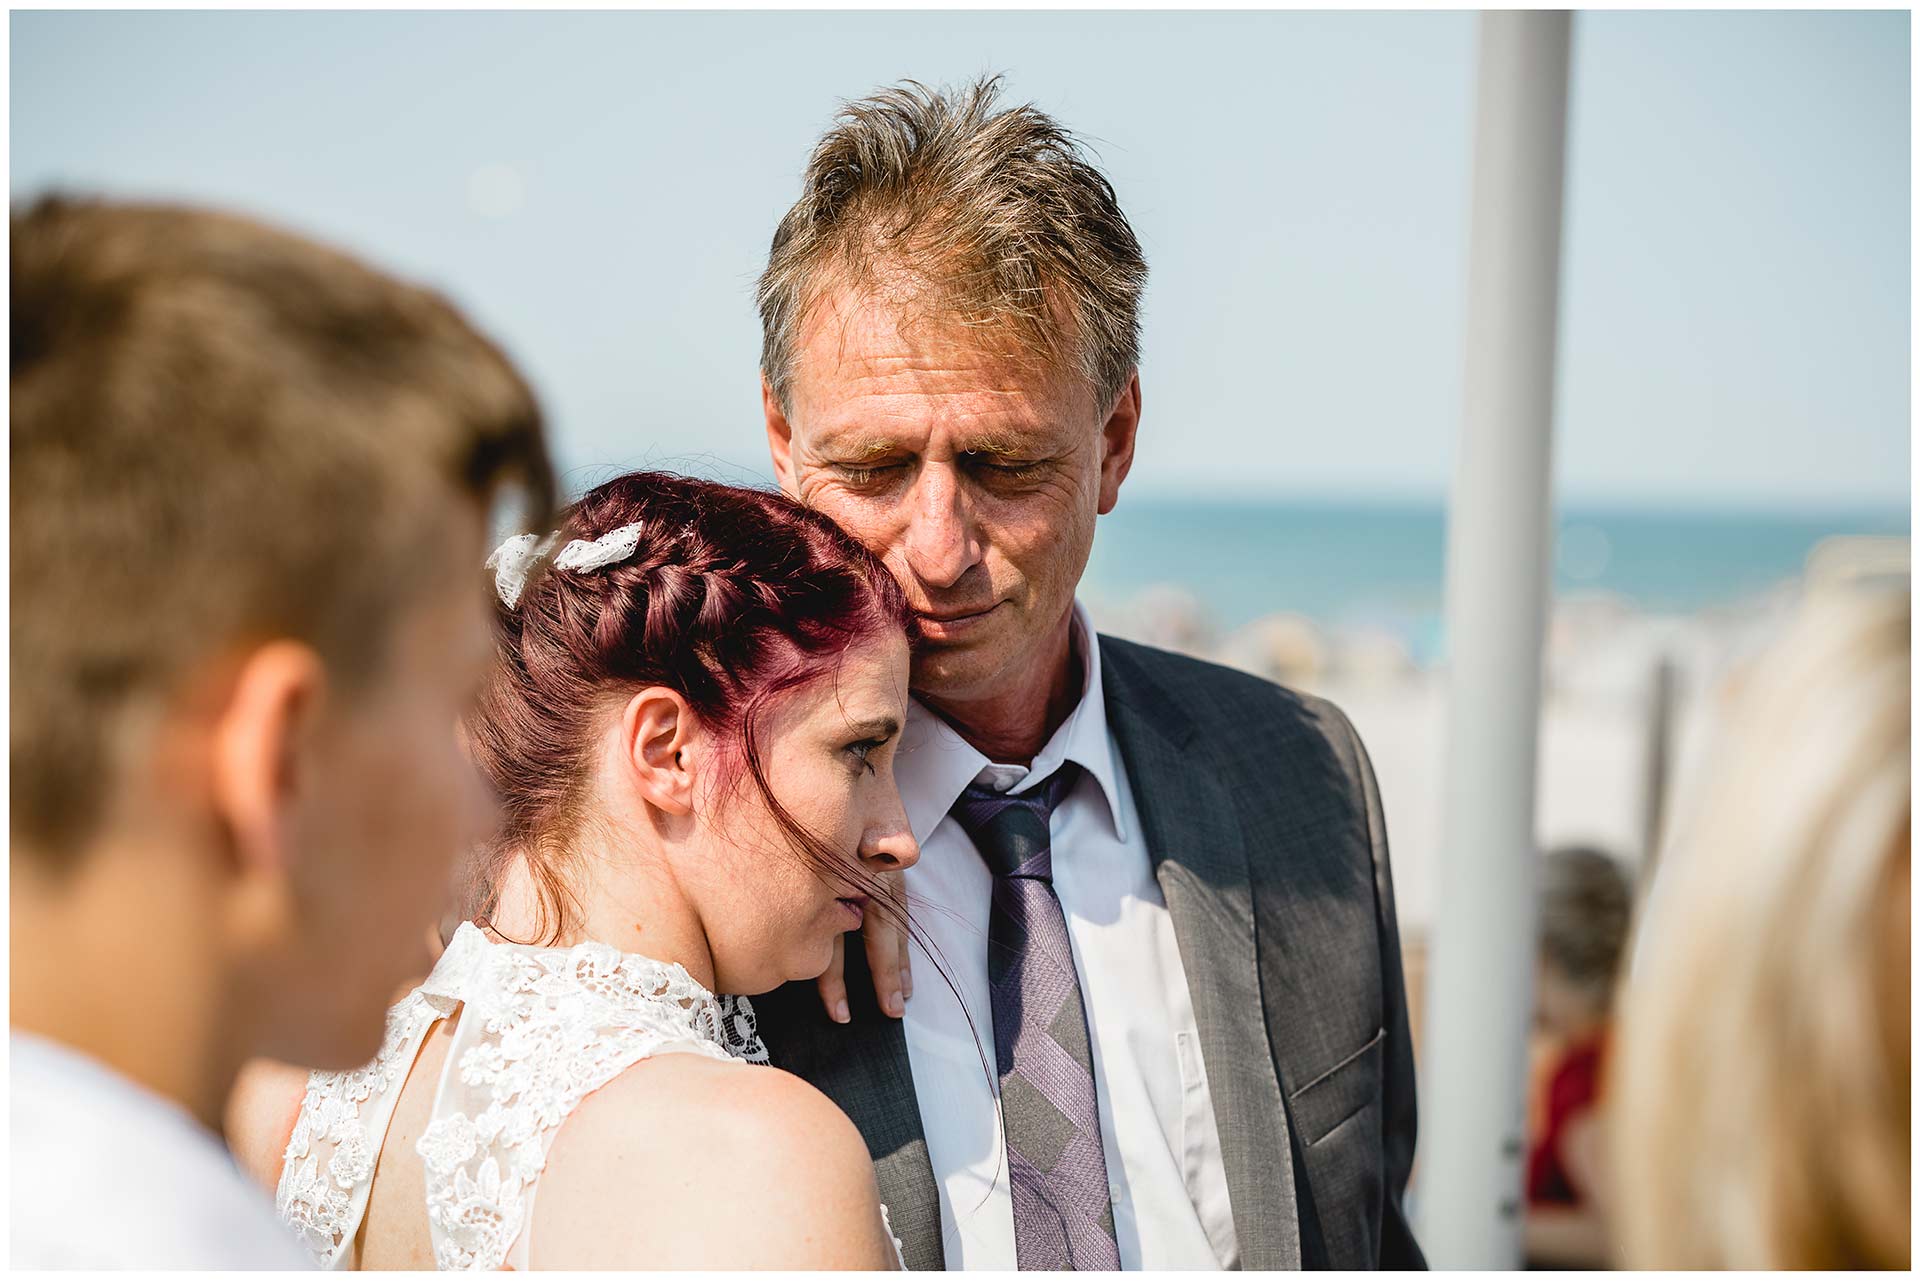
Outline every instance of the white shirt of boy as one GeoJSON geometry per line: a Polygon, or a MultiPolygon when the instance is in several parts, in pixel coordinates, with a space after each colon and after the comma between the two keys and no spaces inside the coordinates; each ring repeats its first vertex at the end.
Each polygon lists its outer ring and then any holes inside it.
{"type": "Polygon", "coordinates": [[[222,1141],[179,1106],[75,1051],[15,1028],[10,1034],[10,1266],[15,1269],[313,1269],[312,1261],[276,1215],[268,1192],[245,1179],[222,1141]]]}

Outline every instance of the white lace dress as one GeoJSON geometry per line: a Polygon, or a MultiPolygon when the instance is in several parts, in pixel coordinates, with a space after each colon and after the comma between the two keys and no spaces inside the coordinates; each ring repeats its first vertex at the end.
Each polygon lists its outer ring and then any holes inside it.
{"type": "Polygon", "coordinates": [[[767,1062],[747,1000],[714,996],[679,967],[591,942],[564,949],[494,943],[473,924],[462,924],[428,979],[390,1011],[384,1045],[370,1065],[347,1073],[313,1073],[285,1155],[275,1206],[324,1268],[351,1268],[376,1162],[410,1067],[433,1026],[465,1006],[442,1068],[429,1124],[416,1145],[424,1166],[427,1217],[437,1266],[442,1270],[528,1268],[534,1195],[552,1138],[581,1100],[640,1060],[662,1053],[691,1053],[722,1061],[767,1062]]]}

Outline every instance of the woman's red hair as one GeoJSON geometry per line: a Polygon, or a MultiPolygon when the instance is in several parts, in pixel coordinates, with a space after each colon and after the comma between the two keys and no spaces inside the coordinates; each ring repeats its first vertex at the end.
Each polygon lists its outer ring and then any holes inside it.
{"type": "Polygon", "coordinates": [[[754,736],[755,721],[770,699],[833,672],[838,657],[856,644],[893,632],[913,636],[913,616],[897,584],[880,562],[828,519],[780,495],[654,472],[635,472],[604,482],[562,513],[559,541],[592,539],[632,523],[641,525],[639,545],[627,560],[587,572],[548,569],[529,580],[516,606],[497,610],[498,658],[467,728],[471,752],[503,804],[503,824],[476,862],[462,908],[473,919],[486,920],[494,911],[501,877],[511,860],[524,857],[541,894],[540,933],[551,941],[567,933],[574,907],[563,868],[570,842],[586,814],[587,757],[603,715],[637,689],[658,684],[682,694],[704,726],[729,745],[801,857],[818,873],[863,891],[850,851],[836,851],[795,820],[768,788],[754,736]]]}

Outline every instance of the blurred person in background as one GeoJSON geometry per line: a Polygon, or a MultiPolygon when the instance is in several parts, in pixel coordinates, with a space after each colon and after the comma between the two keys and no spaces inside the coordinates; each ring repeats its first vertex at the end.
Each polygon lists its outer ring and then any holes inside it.
{"type": "MultiPolygon", "coordinates": [[[[896,774],[924,858],[904,876],[931,954],[950,963],[955,991],[925,986],[899,1022],[861,998],[846,1021],[824,1017],[813,990],[785,988],[759,1004],[770,1054],[838,1101],[865,1134],[910,1265],[929,1269],[1411,1267],[1423,1262],[1402,1208],[1415,1140],[1415,1082],[1392,880],[1379,792],[1358,734],[1334,705],[1238,672],[1097,634],[1075,597],[1100,517],[1113,509],[1132,465],[1141,412],[1139,312],[1148,266],[1112,187],[1070,132],[1032,105],[1002,107],[991,77],[944,93],[910,82],[847,104],[810,157],[799,198],[779,222],[760,285],[764,414],[774,469],[783,490],[832,518],[887,562],[917,613],[921,638],[896,774]],[[994,1048],[993,1074],[981,1072],[974,1031],[994,1048]]],[[[849,948],[846,986],[864,999],[860,948],[849,948]]]]}
{"type": "Polygon", "coordinates": [[[1600,1100],[1616,978],[1626,946],[1633,904],[1633,886],[1621,863],[1598,849],[1571,847],[1551,851],[1543,859],[1535,1017],[1535,1025],[1549,1057],[1532,1107],[1533,1131],[1527,1165],[1525,1255],[1531,1266],[1598,1267],[1608,1263],[1607,1237],[1600,1199],[1606,1195],[1600,1100]]]}
{"type": "Polygon", "coordinates": [[[1655,879],[1623,1008],[1611,1097],[1615,1217],[1622,1263],[1635,1268],[1904,1269],[1910,1265],[1910,598],[1904,582],[1895,590],[1846,589],[1816,596],[1732,692],[1708,780],[1655,879]]]}
{"type": "Polygon", "coordinates": [[[290,1268],[307,1262],[265,1197],[244,1181],[219,1137],[224,1101],[243,1061],[255,1055],[339,1068],[362,1063],[377,1049],[391,992],[425,965],[422,928],[444,909],[454,854],[490,828],[494,810],[455,733],[487,667],[487,599],[472,575],[497,487],[510,481],[536,516],[552,502],[541,412],[514,366],[444,301],[325,248],[237,217],[189,209],[47,198],[11,214],[10,1224],[14,1267],[290,1268]]]}

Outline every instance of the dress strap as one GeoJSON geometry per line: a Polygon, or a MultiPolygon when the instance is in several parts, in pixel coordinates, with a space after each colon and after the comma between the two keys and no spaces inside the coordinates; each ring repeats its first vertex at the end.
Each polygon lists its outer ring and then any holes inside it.
{"type": "Polygon", "coordinates": [[[373,1174],[408,1074],[431,1028],[460,1009],[462,989],[489,949],[486,937],[469,923],[456,932],[426,981],[390,1010],[383,1046],[368,1066],[349,1072],[316,1072],[310,1075],[306,1094],[284,1157],[275,1206],[324,1268],[350,1268],[356,1261],[352,1246],[364,1218],[373,1174]]]}
{"type": "Polygon", "coordinates": [[[386,1036],[379,1054],[368,1066],[349,1072],[314,1072],[309,1076],[306,1094],[283,1158],[282,1173],[276,1193],[276,1209],[323,1268],[335,1270],[354,1266],[352,1245],[365,1216],[374,1170],[408,1072],[430,1030],[458,1005],[418,989],[390,1011],[386,1036]]]}

